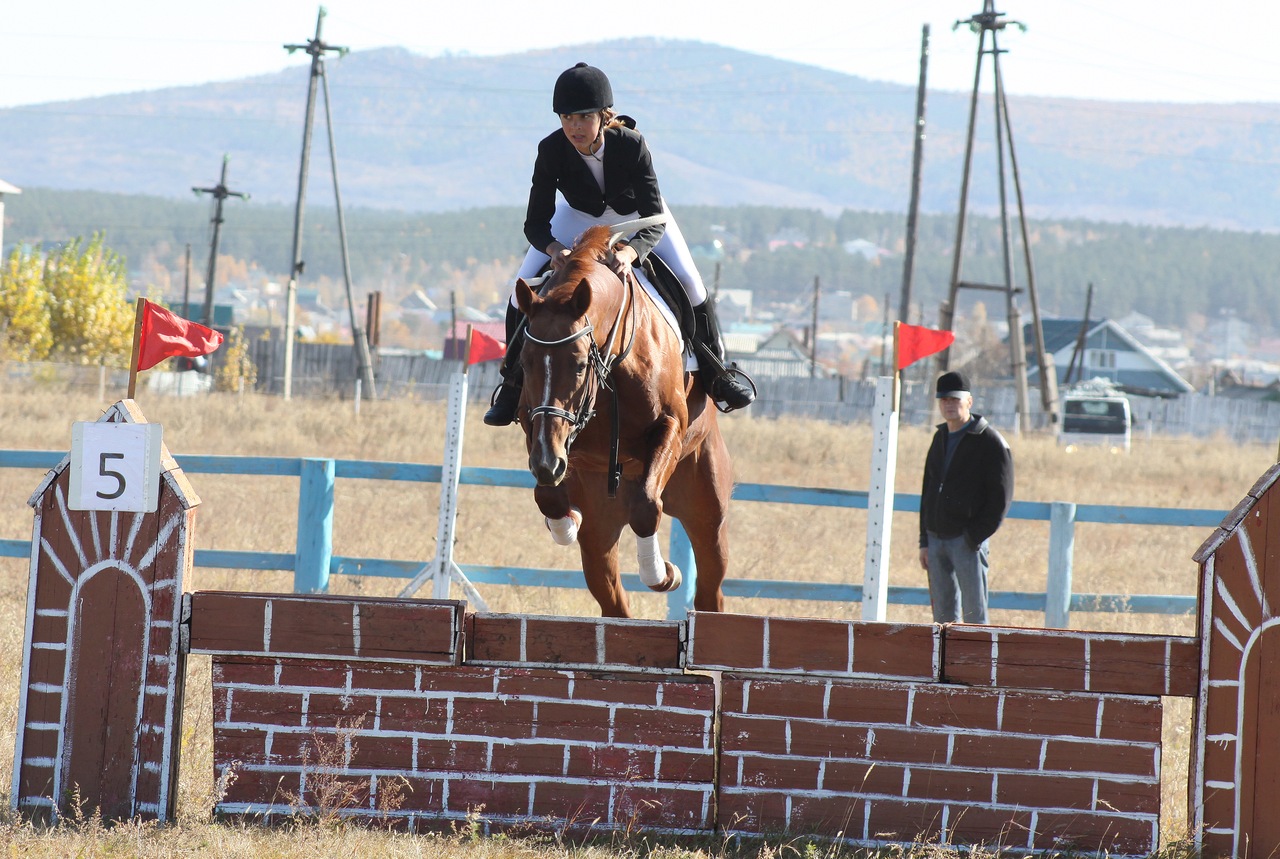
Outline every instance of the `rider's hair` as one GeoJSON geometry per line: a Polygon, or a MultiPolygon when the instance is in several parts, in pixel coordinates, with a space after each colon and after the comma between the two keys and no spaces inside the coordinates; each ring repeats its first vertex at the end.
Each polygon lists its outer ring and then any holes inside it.
{"type": "Polygon", "coordinates": [[[619,120],[617,111],[612,108],[605,108],[600,112],[601,120],[601,130],[611,128],[622,127],[623,123],[619,120]]]}

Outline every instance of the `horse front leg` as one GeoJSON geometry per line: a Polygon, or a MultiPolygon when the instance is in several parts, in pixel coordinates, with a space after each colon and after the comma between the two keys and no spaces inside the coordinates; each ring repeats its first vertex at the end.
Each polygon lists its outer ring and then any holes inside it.
{"type": "Polygon", "coordinates": [[[627,595],[621,583],[618,549],[623,523],[620,518],[609,515],[604,507],[584,505],[593,510],[593,514],[584,524],[578,535],[578,539],[584,576],[589,590],[600,606],[602,617],[632,617],[627,595]]]}
{"type": "Polygon", "coordinates": [[[583,518],[580,510],[571,504],[567,491],[563,485],[545,486],[535,486],[534,495],[539,510],[543,513],[546,526],[557,544],[565,546],[570,545],[576,540],[583,518]]]}
{"type": "Polygon", "coordinates": [[[682,430],[676,420],[670,416],[663,416],[649,432],[649,449],[640,483],[640,496],[632,502],[629,525],[637,538],[638,572],[642,582],[655,592],[669,592],[680,587],[682,580],[681,571],[663,558],[657,534],[662,514],[662,493],[678,464],[682,430]]]}

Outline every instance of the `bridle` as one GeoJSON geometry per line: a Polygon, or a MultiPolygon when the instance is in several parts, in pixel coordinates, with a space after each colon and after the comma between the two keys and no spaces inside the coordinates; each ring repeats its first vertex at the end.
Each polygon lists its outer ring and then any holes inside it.
{"type": "Polygon", "coordinates": [[[584,337],[589,338],[586,392],[576,413],[548,404],[539,405],[529,409],[530,422],[541,416],[564,419],[572,425],[565,443],[566,456],[577,437],[596,413],[595,404],[598,392],[601,387],[610,392],[613,398],[611,448],[609,468],[609,496],[613,498],[620,483],[621,473],[618,463],[618,441],[620,432],[618,394],[612,379],[613,369],[631,352],[636,336],[636,279],[632,276],[627,279],[623,302],[611,327],[607,341],[602,348],[595,340],[593,323],[588,319],[584,327],[560,339],[543,341],[526,328],[525,337],[527,341],[545,347],[553,347],[570,344],[584,337]],[[624,327],[629,328],[629,338],[625,346],[615,355],[613,350],[624,327]],[[629,315],[629,326],[623,326],[623,315],[629,315]]]}
{"type": "MultiPolygon", "coordinates": [[[[636,335],[636,293],[638,282],[633,272],[624,282],[627,289],[603,350],[594,339],[594,325],[589,319],[584,327],[558,340],[542,340],[530,333],[526,321],[524,333],[526,340],[544,347],[552,347],[569,344],[583,337],[589,337],[587,391],[576,413],[546,404],[529,409],[529,422],[540,416],[567,420],[572,426],[565,443],[566,458],[572,444],[596,412],[594,407],[599,388],[603,387],[612,394],[611,444],[608,471],[608,497],[614,497],[621,481],[621,470],[618,459],[620,428],[619,397],[611,376],[613,369],[630,354],[636,335]],[[630,313],[629,340],[616,356],[613,350],[623,327],[623,315],[630,313]]],[[[606,246],[612,248],[625,234],[667,221],[667,216],[663,214],[617,224],[606,246]]],[[[550,284],[543,284],[543,293],[550,284]]]]}

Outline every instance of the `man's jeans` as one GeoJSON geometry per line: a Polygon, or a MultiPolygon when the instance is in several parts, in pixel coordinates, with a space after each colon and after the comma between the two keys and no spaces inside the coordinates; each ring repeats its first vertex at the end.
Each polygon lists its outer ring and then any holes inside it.
{"type": "Polygon", "coordinates": [[[934,621],[940,623],[963,622],[984,624],[988,622],[988,605],[987,578],[989,566],[989,549],[986,541],[974,549],[965,535],[945,539],[931,533],[927,537],[927,557],[929,585],[934,621]]]}

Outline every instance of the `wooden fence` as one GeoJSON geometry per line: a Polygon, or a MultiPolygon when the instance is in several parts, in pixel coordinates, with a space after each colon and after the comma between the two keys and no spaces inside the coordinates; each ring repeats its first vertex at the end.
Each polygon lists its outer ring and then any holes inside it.
{"type": "MultiPolygon", "coordinates": [[[[335,547],[333,535],[334,485],[339,478],[440,483],[442,466],[414,463],[296,458],[185,455],[177,458],[186,473],[298,477],[298,538],[293,553],[250,552],[231,549],[196,549],[195,565],[205,567],[293,572],[295,593],[325,592],[332,575],[348,575],[414,578],[431,559],[393,559],[345,556],[335,547]]],[[[1045,612],[1047,627],[1067,627],[1070,611],[1188,614],[1195,610],[1196,598],[1190,595],[1073,593],[1075,523],[1212,528],[1222,520],[1225,510],[1141,507],[1014,501],[1009,518],[1049,522],[1048,572],[1045,593],[998,591],[990,593],[991,608],[1045,612]]],[[[862,603],[862,584],[852,584],[741,579],[726,579],[722,590],[729,597],[862,603]]],[[[735,502],[807,505],[867,510],[868,491],[744,483],[734,486],[735,502]]],[[[474,584],[585,588],[582,576],[564,576],[563,571],[489,564],[459,563],[464,573],[474,584]]],[[[668,617],[681,618],[692,606],[696,577],[691,545],[678,523],[673,523],[668,557],[685,572],[682,588],[668,595],[668,617]]],[[[535,483],[527,471],[464,466],[460,480],[462,484],[530,490],[535,483]]],[[[52,451],[0,450],[0,468],[54,468],[65,455],[52,451]]],[[[928,588],[890,586],[887,600],[894,604],[929,605],[928,588]]],[[[30,549],[25,540],[0,539],[0,557],[25,557],[30,549]]],[[[893,507],[901,514],[919,513],[919,495],[896,493],[893,507]]],[[[635,573],[622,576],[627,588],[640,587],[635,573]]]]}
{"type": "MultiPolygon", "coordinates": [[[[218,812],[268,820],[295,814],[334,814],[423,830],[473,821],[490,828],[800,836],[869,846],[921,843],[1146,856],[1160,847],[1163,699],[1186,696],[1196,701],[1187,803],[1195,851],[1206,856],[1270,856],[1280,849],[1280,819],[1274,813],[1280,758],[1273,739],[1280,726],[1277,604],[1280,555],[1268,541],[1280,529],[1279,464],[1262,477],[1199,549],[1199,608],[1196,637],[690,613],[678,622],[471,614],[460,601],[182,591],[192,564],[197,497],[180,465],[164,450],[155,512],[74,509],[69,499],[71,457],[62,457],[37,486],[11,803],[15,811],[54,820],[84,801],[110,819],[174,817],[187,653],[212,657],[214,767],[226,790],[218,812]]],[[[111,408],[102,420],[136,422],[140,415],[128,400],[111,408]]]]}

